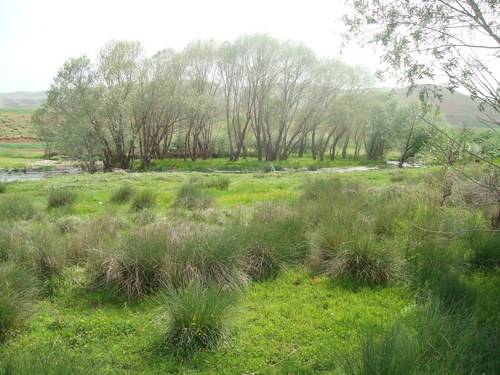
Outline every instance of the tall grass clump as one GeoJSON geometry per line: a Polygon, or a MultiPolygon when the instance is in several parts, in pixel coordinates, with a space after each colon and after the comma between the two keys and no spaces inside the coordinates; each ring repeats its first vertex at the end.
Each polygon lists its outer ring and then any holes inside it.
{"type": "Polygon", "coordinates": [[[33,218],[36,214],[36,210],[33,202],[30,198],[23,195],[7,195],[0,198],[0,220],[28,220],[33,218]]]}
{"type": "Polygon", "coordinates": [[[305,234],[305,227],[303,219],[285,208],[274,205],[263,205],[256,210],[251,221],[245,225],[240,225],[233,229],[239,230],[237,246],[241,247],[244,258],[244,270],[254,280],[263,280],[275,277],[284,266],[297,264],[304,260],[307,253],[307,242],[305,234]]]}
{"type": "Polygon", "coordinates": [[[131,211],[139,211],[145,209],[149,209],[154,207],[156,203],[156,197],[155,193],[150,190],[141,190],[136,193],[134,199],[132,200],[131,207],[131,211]]]}
{"type": "Polygon", "coordinates": [[[348,354],[342,361],[343,373],[360,375],[385,374],[492,374],[497,372],[500,367],[500,349],[495,343],[498,339],[498,332],[486,322],[481,322],[475,315],[468,312],[449,314],[447,309],[443,310],[439,302],[431,300],[424,305],[418,308],[404,320],[397,322],[380,333],[367,332],[362,339],[360,350],[353,356],[348,354]]]}
{"type": "Polygon", "coordinates": [[[111,203],[119,204],[123,204],[130,201],[132,198],[135,192],[135,190],[132,186],[128,185],[122,185],[112,193],[110,200],[111,203]]]}
{"type": "Polygon", "coordinates": [[[167,352],[180,357],[190,357],[196,352],[216,349],[224,341],[228,334],[227,323],[231,306],[235,303],[235,295],[217,287],[209,286],[193,280],[186,286],[171,292],[165,295],[165,302],[169,319],[163,342],[163,349],[167,352]]]}
{"type": "Polygon", "coordinates": [[[7,183],[3,182],[0,181],[0,194],[5,193],[7,188],[7,183]]]}
{"type": "Polygon", "coordinates": [[[92,271],[100,281],[117,287],[131,297],[141,297],[146,294],[158,290],[164,283],[164,267],[169,248],[168,229],[162,225],[150,225],[148,226],[140,227],[122,234],[116,247],[107,251],[95,250],[93,255],[89,260],[89,265],[92,271]]]}
{"type": "Polygon", "coordinates": [[[244,270],[242,249],[239,236],[240,232],[229,226],[222,229],[206,225],[182,224],[174,227],[171,236],[176,237],[170,261],[166,265],[167,278],[170,284],[177,287],[187,284],[192,280],[197,280],[206,284],[214,284],[226,289],[237,289],[248,283],[248,277],[244,270]]]}
{"type": "Polygon", "coordinates": [[[204,181],[203,186],[206,188],[220,190],[228,190],[231,180],[228,178],[224,176],[216,176],[218,177],[213,177],[208,179],[204,181]]]}
{"type": "Polygon", "coordinates": [[[53,188],[55,187],[49,189],[47,199],[47,206],[49,209],[65,207],[69,207],[73,205],[77,200],[78,196],[77,192],[71,189],[67,188],[53,188]]]}
{"type": "Polygon", "coordinates": [[[2,262],[0,266],[0,341],[9,330],[21,324],[29,317],[33,310],[34,301],[38,294],[38,283],[36,277],[26,270],[11,262],[2,262]]]}
{"type": "Polygon", "coordinates": [[[177,207],[181,207],[189,209],[205,209],[209,207],[212,203],[213,199],[211,195],[196,184],[190,183],[182,185],[176,197],[174,205],[177,207]]]}
{"type": "Polygon", "coordinates": [[[472,254],[471,261],[474,266],[481,268],[500,268],[500,233],[496,232],[477,232],[470,235],[469,242],[472,249],[472,254]]]}

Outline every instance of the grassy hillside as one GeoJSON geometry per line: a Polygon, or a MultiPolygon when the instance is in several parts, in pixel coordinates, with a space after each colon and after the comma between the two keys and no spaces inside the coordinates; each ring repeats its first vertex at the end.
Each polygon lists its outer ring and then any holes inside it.
{"type": "Polygon", "coordinates": [[[22,109],[19,108],[15,109],[0,109],[0,142],[26,142],[31,143],[35,137],[31,121],[31,117],[35,109],[26,108],[22,109]]]}
{"type": "MultiPolygon", "coordinates": [[[[442,101],[435,100],[436,104],[440,106],[442,112],[447,121],[454,126],[470,128],[485,127],[485,125],[481,119],[485,119],[485,115],[479,111],[477,104],[471,100],[469,96],[458,92],[451,93],[444,89],[441,91],[442,97],[442,101]]],[[[406,101],[415,101],[419,100],[418,91],[407,97],[407,88],[393,89],[393,91],[396,96],[406,101]]]]}
{"type": "Polygon", "coordinates": [[[0,93],[0,108],[36,108],[44,102],[46,98],[46,93],[43,91],[20,91],[18,92],[0,93]]]}

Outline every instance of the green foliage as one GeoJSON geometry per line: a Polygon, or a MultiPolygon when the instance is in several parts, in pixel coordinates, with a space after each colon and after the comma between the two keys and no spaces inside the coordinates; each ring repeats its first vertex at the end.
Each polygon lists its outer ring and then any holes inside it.
{"type": "Polygon", "coordinates": [[[5,193],[7,188],[7,183],[3,182],[0,181],[0,194],[5,193]]]}
{"type": "Polygon", "coordinates": [[[156,196],[154,192],[150,190],[141,190],[136,193],[134,198],[131,204],[131,210],[134,211],[139,211],[145,209],[149,209],[154,207],[156,203],[156,196]]]}
{"type": "Polygon", "coordinates": [[[38,294],[38,284],[36,278],[26,270],[11,262],[4,262],[0,264],[0,339],[2,339],[7,332],[25,321],[32,313],[35,300],[38,294]]]}
{"type": "Polygon", "coordinates": [[[110,200],[110,202],[118,204],[122,204],[127,202],[131,200],[135,192],[135,190],[132,186],[128,185],[122,185],[112,193],[110,200]]]}
{"type": "Polygon", "coordinates": [[[81,219],[77,216],[64,216],[60,218],[55,222],[56,229],[57,228],[62,234],[67,233],[72,233],[77,232],[79,228],[83,227],[83,220],[81,219]]]}
{"type": "Polygon", "coordinates": [[[212,203],[213,199],[211,195],[207,192],[200,188],[198,185],[191,182],[186,184],[182,185],[177,195],[174,205],[177,207],[182,207],[190,209],[204,209],[209,207],[212,203]]]}
{"type": "Polygon", "coordinates": [[[77,192],[71,189],[65,188],[57,188],[51,187],[48,192],[47,203],[47,207],[50,209],[56,208],[67,207],[72,206],[77,200],[78,196],[77,192]]]}
{"type": "Polygon", "coordinates": [[[0,220],[27,220],[31,219],[35,216],[36,212],[35,206],[32,199],[28,197],[19,195],[9,195],[1,196],[0,203],[0,220]]]}
{"type": "Polygon", "coordinates": [[[215,287],[207,286],[194,280],[185,287],[171,292],[165,296],[166,307],[169,318],[168,325],[164,338],[163,347],[165,351],[181,357],[191,357],[195,352],[215,349],[227,338],[227,320],[229,316],[229,311],[235,300],[234,295],[215,287]]]}

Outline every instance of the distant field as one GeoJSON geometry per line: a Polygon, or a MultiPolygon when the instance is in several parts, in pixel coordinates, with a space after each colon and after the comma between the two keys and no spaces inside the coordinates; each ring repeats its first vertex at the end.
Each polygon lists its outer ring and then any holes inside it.
{"type": "Polygon", "coordinates": [[[31,117],[35,109],[0,109],[0,142],[11,142],[32,143],[35,137],[31,121],[31,117]]]}
{"type": "Polygon", "coordinates": [[[37,143],[0,143],[0,169],[29,168],[34,163],[41,160],[43,155],[43,148],[41,144],[37,143]]]}

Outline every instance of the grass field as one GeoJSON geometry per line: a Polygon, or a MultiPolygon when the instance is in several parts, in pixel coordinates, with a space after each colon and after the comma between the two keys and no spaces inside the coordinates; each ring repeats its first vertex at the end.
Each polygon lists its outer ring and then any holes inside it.
{"type": "Polygon", "coordinates": [[[41,161],[44,153],[42,145],[37,143],[0,143],[0,169],[17,169],[30,168],[35,163],[41,161]]]}
{"type": "MultiPolygon", "coordinates": [[[[177,172],[163,173],[114,173],[57,177],[36,181],[8,183],[0,195],[0,273],[3,261],[28,266],[42,281],[41,293],[24,323],[16,325],[3,336],[0,323],[0,373],[58,373],[149,374],[171,373],[186,374],[251,374],[476,373],[464,364],[468,361],[487,373],[494,373],[500,364],[492,360],[494,353],[466,350],[455,341],[458,330],[473,345],[479,347],[475,330],[464,315],[441,313],[435,318],[425,318],[422,289],[414,284],[412,264],[430,275],[446,275],[456,256],[424,266],[406,254],[429,243],[439,247],[441,237],[418,232],[406,219],[439,231],[451,230],[472,221],[478,225],[488,224],[482,212],[459,204],[457,194],[447,206],[437,209],[425,202],[433,197],[434,169],[383,170],[345,173],[336,177],[327,172],[233,173],[177,172]],[[303,241],[309,255],[296,262],[281,264],[276,275],[251,282],[238,289],[227,320],[227,336],[214,349],[197,351],[188,357],[178,357],[160,346],[168,323],[169,304],[164,302],[162,291],[136,296],[127,295],[118,284],[97,285],[93,279],[92,264],[97,251],[112,255],[121,237],[155,228],[182,225],[210,225],[215,232],[224,231],[222,237],[208,240],[197,252],[209,247],[212,240],[221,241],[222,248],[232,229],[243,231],[235,237],[239,246],[262,237],[269,248],[303,241]],[[313,252],[324,223],[341,211],[343,217],[333,226],[344,231],[354,230],[360,238],[373,227],[382,243],[395,243],[407,263],[405,276],[386,283],[360,283],[357,279],[313,271],[318,254],[313,252]],[[361,371],[366,338],[387,334],[394,325],[406,324],[410,332],[420,332],[419,324],[436,324],[440,323],[422,336],[422,342],[437,345],[436,352],[425,346],[415,346],[420,339],[411,333],[404,347],[392,347],[381,357],[371,358],[374,364],[382,358],[399,363],[398,358],[411,357],[414,372],[390,370],[361,371]],[[280,209],[297,213],[307,226],[303,240],[280,237],[266,230],[279,222],[280,209]],[[134,209],[139,193],[148,190],[156,196],[150,207],[142,210],[134,209]],[[180,195],[185,190],[197,199],[192,206],[180,205],[180,195]],[[352,206],[356,214],[364,212],[360,224],[349,227],[352,206]],[[84,249],[76,262],[68,260],[64,253],[84,249]],[[251,215],[262,215],[251,226],[245,227],[251,215]],[[437,339],[452,340],[450,348],[437,339]],[[355,190],[357,199],[344,199],[355,190]],[[347,364],[361,366],[352,372],[347,364]],[[18,202],[30,202],[31,208],[18,202]],[[460,316],[460,326],[453,323],[460,316]]],[[[497,294],[500,289],[498,269],[468,267],[468,271],[460,274],[460,283],[452,286],[442,298],[467,298],[461,288],[474,291],[473,314],[493,337],[481,336],[482,342],[495,351],[492,341],[500,337],[497,294]]],[[[467,259],[474,259],[475,248],[466,236],[445,237],[446,245],[467,259]]],[[[190,236],[189,226],[179,235],[190,236]]],[[[432,284],[425,284],[425,290],[434,290],[432,284]]]]}
{"type": "Polygon", "coordinates": [[[15,141],[17,140],[26,142],[32,140],[35,136],[31,119],[34,109],[4,109],[0,108],[0,140],[15,141]]]}

